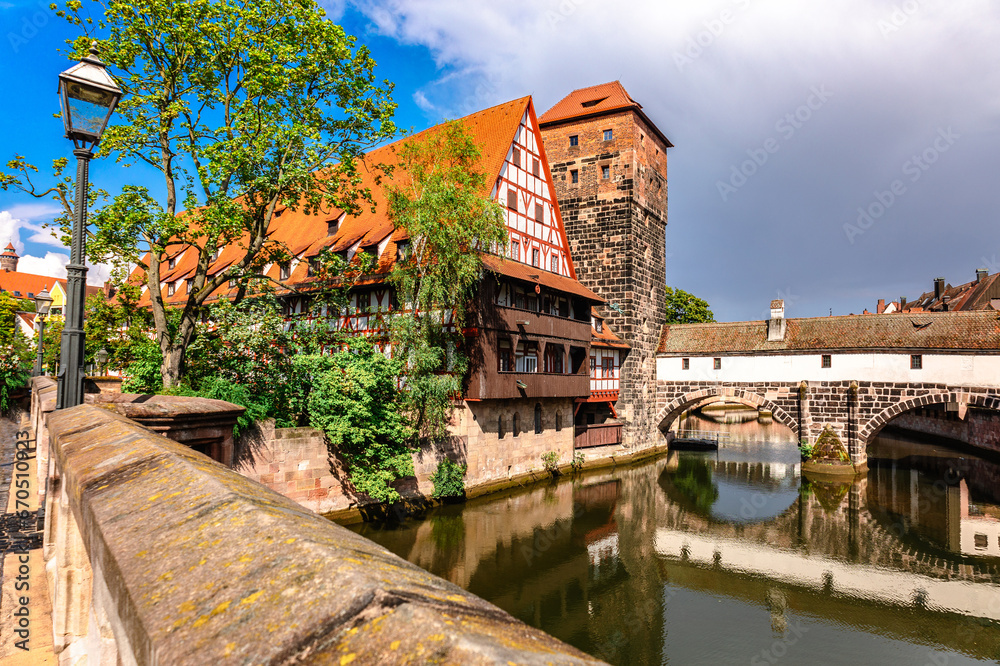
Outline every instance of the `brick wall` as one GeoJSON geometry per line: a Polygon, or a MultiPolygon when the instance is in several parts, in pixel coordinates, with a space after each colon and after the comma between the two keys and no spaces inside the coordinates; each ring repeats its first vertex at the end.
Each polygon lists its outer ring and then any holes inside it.
{"type": "Polygon", "coordinates": [[[665,228],[667,221],[666,146],[651,132],[647,124],[631,110],[618,114],[572,122],[541,130],[578,279],[609,302],[601,310],[611,328],[632,346],[622,366],[620,398],[617,409],[626,422],[625,444],[633,447],[655,440],[648,436],[655,427],[655,350],[664,320],[665,250],[665,228]],[[603,142],[603,131],[611,128],[614,139],[603,142]],[[569,146],[569,135],[578,135],[578,146],[569,146]],[[579,183],[572,184],[571,171],[579,173],[579,183]],[[609,167],[609,179],[602,178],[603,166],[609,167]]]}

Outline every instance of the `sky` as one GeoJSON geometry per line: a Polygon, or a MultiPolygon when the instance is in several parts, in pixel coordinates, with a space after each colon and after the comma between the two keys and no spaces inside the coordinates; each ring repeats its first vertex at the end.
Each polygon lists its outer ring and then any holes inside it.
{"type": "MultiPolygon", "coordinates": [[[[331,16],[371,49],[381,76],[394,82],[398,125],[418,129],[530,93],[540,114],[574,89],[618,79],[675,146],[668,156],[667,283],[706,299],[722,321],[766,318],[770,300],[783,297],[790,318],[874,311],[877,299],[916,298],[940,275],[953,285],[973,280],[977,267],[1000,273],[1000,35],[1000,4],[992,0],[841,0],[833,4],[767,0],[633,0],[627,3],[594,0],[340,0],[323,3],[331,16]]],[[[0,159],[21,153],[40,166],[71,153],[57,118],[56,80],[68,63],[59,50],[72,32],[47,10],[47,1],[0,0],[0,82],[9,93],[0,108],[0,159]]],[[[69,252],[39,226],[54,215],[50,203],[0,191],[0,245],[13,238],[26,272],[61,270],[69,252]]],[[[155,174],[124,168],[109,158],[91,166],[91,180],[110,190],[132,182],[154,185],[155,174]]],[[[92,284],[104,278],[100,266],[90,275],[92,284]]]]}

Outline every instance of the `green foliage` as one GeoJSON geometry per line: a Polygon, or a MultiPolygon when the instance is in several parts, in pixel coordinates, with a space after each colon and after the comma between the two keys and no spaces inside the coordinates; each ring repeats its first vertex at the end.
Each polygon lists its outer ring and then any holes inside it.
{"type": "Polygon", "coordinates": [[[196,396],[224,401],[245,407],[246,411],[238,418],[232,435],[236,438],[253,428],[255,423],[268,418],[269,414],[270,401],[255,395],[245,386],[234,383],[221,376],[204,377],[197,389],[189,387],[180,387],[172,392],[177,395],[196,396]]]}
{"type": "Polygon", "coordinates": [[[0,344],[0,413],[6,413],[13,404],[11,398],[16,391],[26,386],[30,378],[30,364],[26,357],[25,350],[17,348],[14,344],[0,344]]]}
{"type": "Polygon", "coordinates": [[[575,451],[571,462],[571,466],[574,472],[578,472],[582,470],[585,460],[585,456],[583,452],[579,451],[575,451]]]}
{"type": "Polygon", "coordinates": [[[678,462],[678,466],[671,479],[674,487],[693,503],[697,510],[704,514],[710,513],[711,509],[719,495],[718,488],[713,479],[712,471],[707,462],[699,458],[683,456],[678,462]]]}
{"type": "MultiPolygon", "coordinates": [[[[251,3],[210,0],[110,0],[98,4],[69,0],[59,14],[85,33],[70,43],[73,57],[82,57],[93,37],[124,93],[100,145],[99,156],[114,155],[121,164],[154,169],[163,177],[162,188],[126,187],[90,218],[98,231],[87,247],[93,260],[137,266],[150,290],[156,338],[162,352],[162,381],[168,387],[180,381],[186,351],[207,298],[232,278],[239,284],[238,300],[246,294],[261,264],[287,256],[287,250],[267,235],[275,214],[282,208],[312,212],[337,208],[352,213],[371,203],[370,193],[360,189],[359,163],[367,149],[394,135],[391,83],[376,81],[371,53],[326,17],[315,0],[261,0],[251,3]],[[189,295],[181,307],[177,325],[171,327],[160,290],[161,268],[168,247],[181,245],[199,255],[189,295]],[[223,270],[210,274],[211,256],[221,246],[240,247],[240,256],[223,270]]],[[[17,155],[0,176],[1,188],[13,187],[36,197],[54,197],[65,209],[61,224],[71,217],[70,179],[63,175],[65,160],[53,164],[54,186],[36,188],[30,177],[39,170],[17,155]]],[[[91,203],[102,197],[92,191],[91,203]]]]}
{"type": "Polygon", "coordinates": [[[294,362],[300,381],[308,382],[311,388],[305,398],[310,424],[325,433],[332,447],[342,455],[349,465],[349,476],[356,489],[379,501],[396,501],[400,495],[388,485],[397,479],[414,474],[409,444],[412,440],[413,430],[400,410],[400,397],[397,383],[400,373],[400,361],[387,358],[365,341],[352,341],[351,348],[326,356],[295,357],[294,362]]]}
{"type": "Polygon", "coordinates": [[[541,459],[545,469],[554,475],[559,471],[559,453],[550,451],[541,455],[541,459]]]}
{"type": "Polygon", "coordinates": [[[812,459],[815,453],[815,445],[811,444],[805,439],[802,439],[799,445],[799,450],[803,461],[807,461],[812,459]]]}
{"type": "Polygon", "coordinates": [[[469,297],[482,275],[481,251],[505,249],[508,235],[501,206],[488,197],[488,183],[479,166],[480,150],[461,122],[449,122],[434,131],[423,141],[411,141],[400,150],[399,170],[394,177],[394,186],[387,188],[390,216],[395,225],[408,233],[410,249],[406,258],[396,263],[390,278],[404,310],[394,318],[392,337],[395,352],[405,361],[407,378],[403,405],[418,433],[434,439],[445,435],[455,396],[459,394],[467,362],[460,350],[469,297]]]}
{"type": "Polygon", "coordinates": [[[666,324],[704,323],[715,322],[714,316],[710,309],[709,304],[704,300],[696,297],[681,289],[674,289],[668,286],[666,290],[666,324]]]}
{"type": "Polygon", "coordinates": [[[101,292],[89,297],[86,302],[86,316],[84,326],[86,338],[86,360],[93,363],[96,352],[103,348],[109,353],[106,367],[99,370],[121,370],[129,366],[135,358],[136,350],[146,346],[150,343],[149,331],[152,326],[152,319],[148,309],[138,307],[139,289],[135,284],[126,284],[117,293],[113,299],[109,299],[101,292]]]}
{"type": "Polygon", "coordinates": [[[163,386],[160,370],[162,363],[162,356],[159,346],[152,340],[147,339],[136,341],[130,348],[129,353],[132,359],[122,371],[123,380],[121,390],[127,393],[151,394],[159,392],[163,386]]]}
{"type": "Polygon", "coordinates": [[[431,478],[434,488],[431,497],[438,499],[452,497],[463,497],[465,493],[464,477],[467,470],[467,465],[460,465],[445,457],[439,464],[431,478]]]}

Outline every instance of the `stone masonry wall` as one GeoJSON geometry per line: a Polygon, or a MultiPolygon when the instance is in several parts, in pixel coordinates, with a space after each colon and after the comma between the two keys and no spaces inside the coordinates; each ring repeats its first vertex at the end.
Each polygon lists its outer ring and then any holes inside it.
{"type": "Polygon", "coordinates": [[[655,429],[654,416],[655,350],[664,320],[665,252],[665,229],[667,218],[666,146],[650,132],[648,125],[631,110],[619,114],[581,120],[541,130],[578,279],[608,301],[601,311],[611,328],[632,346],[621,368],[621,388],[617,410],[625,420],[625,444],[636,447],[655,440],[647,435],[655,429]],[[569,145],[569,135],[578,135],[579,143],[574,148],[569,145]],[[613,140],[603,141],[603,130],[612,129],[613,140]],[[602,166],[610,167],[610,178],[602,179],[602,166]],[[571,183],[571,171],[579,172],[579,183],[571,183]]]}
{"type": "MultiPolygon", "coordinates": [[[[808,384],[804,401],[799,401],[799,384],[786,382],[723,383],[710,381],[678,382],[659,381],[657,393],[657,426],[666,428],[685,410],[708,396],[724,396],[736,398],[772,410],[774,420],[787,426],[800,438],[813,443],[825,427],[829,426],[850,451],[856,463],[866,461],[866,445],[886,424],[905,412],[930,405],[950,403],[989,410],[1000,410],[1000,394],[994,388],[956,387],[939,384],[913,384],[882,382],[857,382],[857,397],[851,398],[851,382],[825,382],[808,384]]],[[[983,441],[991,441],[984,434],[983,441]]]]}
{"type": "MultiPolygon", "coordinates": [[[[413,454],[415,480],[400,482],[399,489],[404,494],[416,492],[429,497],[434,489],[431,479],[440,461],[447,457],[458,463],[467,465],[466,488],[504,481],[543,468],[541,455],[550,451],[558,453],[561,465],[572,461],[574,448],[573,401],[568,399],[515,400],[466,403],[456,411],[452,438],[444,443],[426,446],[413,454]],[[534,408],[537,403],[542,407],[542,434],[534,434],[534,408]],[[515,437],[513,430],[513,415],[518,414],[520,433],[515,437]],[[504,425],[503,437],[498,436],[499,419],[502,415],[504,425]]],[[[323,433],[311,428],[275,429],[271,423],[263,428],[263,444],[254,450],[253,463],[236,471],[320,514],[347,509],[359,501],[349,482],[346,467],[335,457],[330,457],[323,433]]]]}

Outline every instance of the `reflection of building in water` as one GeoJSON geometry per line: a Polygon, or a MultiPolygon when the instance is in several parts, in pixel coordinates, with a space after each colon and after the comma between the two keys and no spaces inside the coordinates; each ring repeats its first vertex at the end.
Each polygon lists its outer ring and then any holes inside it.
{"type": "Polygon", "coordinates": [[[980,556],[1000,557],[1000,507],[993,505],[969,503],[968,488],[964,480],[961,483],[962,497],[961,502],[961,512],[960,547],[962,553],[980,556]]]}

